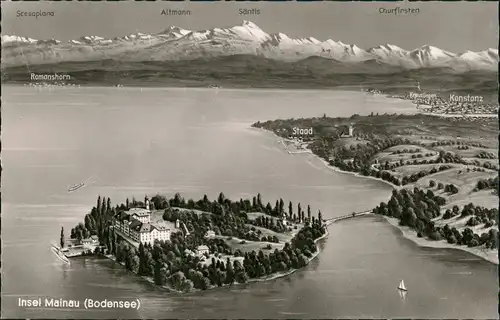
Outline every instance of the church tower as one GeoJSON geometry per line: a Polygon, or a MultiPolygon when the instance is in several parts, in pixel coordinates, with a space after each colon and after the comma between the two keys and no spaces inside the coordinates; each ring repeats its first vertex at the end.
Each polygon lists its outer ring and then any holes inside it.
{"type": "Polygon", "coordinates": [[[353,137],[353,133],[354,129],[352,124],[350,125],[349,126],[349,137],[353,137]]]}
{"type": "Polygon", "coordinates": [[[146,210],[150,210],[150,202],[148,197],[146,196],[145,195],[145,199],[144,201],[146,210]]]}

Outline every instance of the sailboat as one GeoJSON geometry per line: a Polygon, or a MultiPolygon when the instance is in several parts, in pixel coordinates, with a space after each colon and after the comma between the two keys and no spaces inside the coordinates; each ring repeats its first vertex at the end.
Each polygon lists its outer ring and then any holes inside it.
{"type": "Polygon", "coordinates": [[[404,281],[405,280],[401,280],[400,285],[399,283],[398,289],[401,291],[406,292],[408,291],[405,286],[404,281]]]}

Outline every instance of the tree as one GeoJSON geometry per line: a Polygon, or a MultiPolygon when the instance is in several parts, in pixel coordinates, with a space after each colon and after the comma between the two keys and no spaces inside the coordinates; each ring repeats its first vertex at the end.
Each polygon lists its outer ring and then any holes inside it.
{"type": "Polygon", "coordinates": [[[218,197],[218,203],[222,205],[223,204],[224,204],[225,199],[226,199],[224,194],[221,192],[218,197]]]}
{"type": "Polygon", "coordinates": [[[65,244],[64,228],[62,226],[61,228],[60,243],[60,247],[63,248],[64,248],[65,244]]]}
{"type": "Polygon", "coordinates": [[[292,219],[293,213],[293,208],[291,200],[289,203],[288,214],[290,219],[292,219]]]}
{"type": "Polygon", "coordinates": [[[433,188],[434,186],[435,188],[436,184],[434,180],[430,180],[429,183],[429,187],[433,188]]]}
{"type": "Polygon", "coordinates": [[[263,207],[263,205],[261,195],[262,194],[258,193],[257,198],[257,205],[259,208],[259,209],[263,207]]]}
{"type": "Polygon", "coordinates": [[[102,207],[101,207],[102,205],[101,198],[102,197],[98,196],[96,210],[97,208],[97,213],[100,214],[101,214],[102,207]]]}
{"type": "Polygon", "coordinates": [[[156,262],[154,270],[154,283],[157,285],[162,286],[165,284],[166,280],[166,274],[165,270],[160,262],[156,262]]]}
{"type": "Polygon", "coordinates": [[[227,262],[226,277],[224,283],[227,284],[232,284],[234,281],[234,274],[233,265],[230,260],[230,258],[227,258],[227,262]]]}
{"type": "Polygon", "coordinates": [[[308,220],[311,221],[311,209],[309,205],[308,206],[307,208],[308,220]]]}

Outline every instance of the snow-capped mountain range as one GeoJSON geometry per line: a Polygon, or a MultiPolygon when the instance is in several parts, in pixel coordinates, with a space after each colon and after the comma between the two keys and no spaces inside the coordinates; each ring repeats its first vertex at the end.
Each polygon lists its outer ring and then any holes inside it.
{"type": "Polygon", "coordinates": [[[409,51],[390,44],[381,45],[365,50],[355,45],[345,44],[340,41],[329,40],[323,41],[310,37],[294,39],[282,33],[268,34],[251,21],[244,21],[242,25],[226,28],[216,28],[199,31],[192,31],[173,26],[157,34],[146,34],[140,33],[109,39],[96,36],[85,36],[71,41],[59,41],[54,39],[40,40],[11,35],[2,35],[2,66],[14,66],[30,64],[41,64],[74,61],[87,61],[103,59],[113,59],[127,61],[164,61],[196,59],[245,54],[283,61],[296,61],[311,57],[321,57],[347,63],[353,63],[374,60],[379,63],[409,69],[448,67],[458,71],[481,70],[497,71],[498,67],[498,49],[493,49],[477,52],[468,51],[460,54],[451,53],[428,45],[409,51]]]}

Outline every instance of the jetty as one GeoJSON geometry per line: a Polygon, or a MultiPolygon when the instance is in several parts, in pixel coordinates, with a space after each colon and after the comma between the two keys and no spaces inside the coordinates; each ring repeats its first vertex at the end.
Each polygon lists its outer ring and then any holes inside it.
{"type": "Polygon", "coordinates": [[[374,213],[370,210],[367,211],[358,212],[354,212],[350,214],[332,218],[327,219],[323,219],[323,223],[324,222],[326,226],[328,226],[336,222],[343,220],[354,218],[361,216],[372,214],[374,213]]]}

